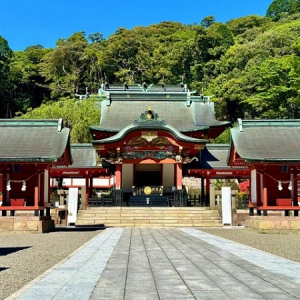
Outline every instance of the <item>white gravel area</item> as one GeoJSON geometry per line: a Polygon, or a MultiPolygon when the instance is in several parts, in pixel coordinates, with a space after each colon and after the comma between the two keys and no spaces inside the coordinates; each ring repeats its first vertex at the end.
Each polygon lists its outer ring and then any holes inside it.
{"type": "MultiPolygon", "coordinates": [[[[85,231],[75,230],[77,231],[59,231],[45,234],[0,234],[0,300],[4,299],[47,270],[59,262],[64,259],[102,231],[103,230],[85,231]]],[[[238,227],[234,228],[198,228],[199,230],[259,249],[300,263],[300,235],[270,234],[260,234],[243,228],[238,227]]]]}
{"type": "Polygon", "coordinates": [[[72,231],[70,230],[39,234],[10,234],[0,233],[0,299],[4,299],[47,270],[62,260],[82,246],[91,239],[101,232],[101,230],[95,230],[89,231],[76,229],[72,231]]]}

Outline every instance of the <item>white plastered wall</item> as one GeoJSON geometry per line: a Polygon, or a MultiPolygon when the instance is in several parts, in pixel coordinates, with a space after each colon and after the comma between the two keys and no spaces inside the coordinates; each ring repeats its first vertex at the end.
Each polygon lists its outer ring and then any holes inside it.
{"type": "Polygon", "coordinates": [[[164,192],[170,192],[170,187],[174,186],[175,185],[174,178],[174,164],[164,164],[163,167],[163,180],[164,192]]]}
{"type": "Polygon", "coordinates": [[[122,188],[124,192],[132,192],[133,178],[133,164],[123,164],[122,167],[122,188]]]}

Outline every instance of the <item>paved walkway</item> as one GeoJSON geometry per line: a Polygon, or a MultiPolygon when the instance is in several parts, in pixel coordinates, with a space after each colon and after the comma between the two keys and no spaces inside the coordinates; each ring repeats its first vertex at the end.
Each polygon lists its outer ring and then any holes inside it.
{"type": "Polygon", "coordinates": [[[270,299],[274,300],[291,299],[300,299],[300,264],[221,238],[200,231],[193,228],[183,228],[179,229],[169,228],[108,228],[80,249],[72,256],[45,273],[7,299],[33,300],[62,299],[83,300],[87,299],[102,300],[143,300],[210,299],[214,300],[237,299],[270,299]]]}

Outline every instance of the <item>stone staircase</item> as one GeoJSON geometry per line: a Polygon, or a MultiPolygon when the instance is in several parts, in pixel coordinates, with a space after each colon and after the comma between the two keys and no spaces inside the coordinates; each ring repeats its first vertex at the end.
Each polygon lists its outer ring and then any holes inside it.
{"type": "Polygon", "coordinates": [[[102,224],[107,227],[222,227],[222,221],[217,210],[211,210],[210,208],[202,207],[91,207],[86,210],[79,210],[76,225],[98,225],[102,224]]]}

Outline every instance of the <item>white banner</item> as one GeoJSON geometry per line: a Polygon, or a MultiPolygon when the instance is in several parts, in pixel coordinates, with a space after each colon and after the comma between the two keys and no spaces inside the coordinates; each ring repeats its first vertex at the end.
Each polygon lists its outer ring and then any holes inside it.
{"type": "Polygon", "coordinates": [[[77,219],[78,201],[78,188],[69,188],[68,205],[68,224],[73,223],[75,224],[77,219]]]}
{"type": "Polygon", "coordinates": [[[231,201],[231,188],[229,187],[222,187],[222,221],[223,225],[232,225],[232,218],[231,201]]]}

